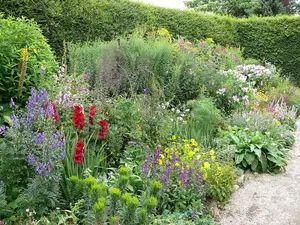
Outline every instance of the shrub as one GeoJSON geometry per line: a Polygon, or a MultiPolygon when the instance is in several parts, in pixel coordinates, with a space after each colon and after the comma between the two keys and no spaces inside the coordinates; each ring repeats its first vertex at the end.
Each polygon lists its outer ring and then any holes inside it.
{"type": "Polygon", "coordinates": [[[206,147],[212,146],[213,139],[216,135],[217,129],[221,123],[222,123],[223,119],[221,115],[221,111],[215,107],[214,102],[210,99],[203,97],[198,100],[192,100],[188,101],[186,106],[187,108],[185,112],[181,112],[180,115],[185,115],[185,123],[178,121],[175,125],[175,129],[173,132],[185,138],[190,139],[194,138],[202,145],[206,147]]]}
{"type": "Polygon", "coordinates": [[[299,45],[300,41],[299,28],[300,19],[292,16],[283,16],[264,18],[253,17],[248,19],[238,19],[225,16],[208,15],[186,10],[179,10],[156,7],[129,1],[109,1],[103,0],[99,1],[91,0],[87,2],[69,0],[61,3],[53,0],[34,1],[22,0],[13,0],[9,1],[1,0],[1,11],[8,15],[19,16],[26,16],[29,18],[35,18],[38,23],[42,25],[43,31],[58,55],[62,55],[62,43],[64,39],[68,41],[81,42],[89,40],[94,40],[99,38],[106,41],[112,40],[121,35],[126,35],[132,33],[137,26],[144,25],[149,30],[156,28],[165,28],[174,36],[182,36],[192,41],[204,39],[210,37],[218,43],[222,45],[240,46],[244,48],[243,55],[247,58],[253,58],[270,62],[281,68],[283,73],[292,77],[293,81],[299,84],[298,73],[299,75],[299,49],[294,47],[299,45]]]}
{"type": "Polygon", "coordinates": [[[56,70],[57,64],[49,46],[46,42],[46,40],[42,34],[40,29],[36,23],[31,20],[24,19],[24,18],[19,19],[11,18],[5,19],[0,14],[0,27],[1,31],[0,36],[0,56],[1,54],[0,71],[1,76],[0,81],[0,102],[5,103],[9,102],[10,98],[16,98],[21,105],[23,105],[30,94],[31,87],[40,88],[46,87],[51,89],[53,81],[53,74],[56,70]]]}
{"type": "Polygon", "coordinates": [[[230,144],[234,144],[236,146],[235,155],[235,163],[245,170],[249,169],[253,171],[264,172],[278,172],[282,169],[285,169],[286,163],[286,157],[288,149],[284,148],[284,143],[282,139],[278,140],[272,138],[269,132],[252,131],[248,128],[244,128],[232,127],[227,131],[223,131],[222,135],[229,137],[230,141],[230,144]]]}

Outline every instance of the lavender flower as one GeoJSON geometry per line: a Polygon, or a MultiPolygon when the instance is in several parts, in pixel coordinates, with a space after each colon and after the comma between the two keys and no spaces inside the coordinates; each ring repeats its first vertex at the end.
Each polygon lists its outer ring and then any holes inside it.
{"type": "Polygon", "coordinates": [[[50,138],[50,148],[53,149],[60,149],[64,148],[65,143],[64,134],[60,132],[55,132],[57,133],[53,133],[53,134],[50,138]]]}
{"type": "Polygon", "coordinates": [[[12,119],[13,123],[13,128],[16,129],[20,128],[20,124],[18,119],[17,118],[15,114],[12,114],[10,118],[12,119]]]}
{"type": "Polygon", "coordinates": [[[58,160],[63,160],[65,158],[66,154],[66,152],[64,151],[58,156],[58,160]]]}
{"type": "Polygon", "coordinates": [[[37,145],[39,145],[43,144],[43,140],[44,142],[46,132],[42,132],[44,133],[38,133],[34,136],[34,140],[37,145]]]}
{"type": "Polygon", "coordinates": [[[4,132],[6,128],[5,126],[1,126],[0,129],[0,134],[1,136],[4,132]]]}
{"type": "Polygon", "coordinates": [[[89,75],[88,74],[84,74],[83,73],[82,78],[86,80],[87,79],[89,79],[89,75]]]}
{"type": "Polygon", "coordinates": [[[45,111],[45,117],[48,118],[53,115],[54,115],[54,111],[53,106],[52,104],[48,104],[48,105],[45,111]]]}
{"type": "Polygon", "coordinates": [[[30,154],[27,156],[28,164],[32,166],[35,165],[35,159],[34,155],[30,154]]]}

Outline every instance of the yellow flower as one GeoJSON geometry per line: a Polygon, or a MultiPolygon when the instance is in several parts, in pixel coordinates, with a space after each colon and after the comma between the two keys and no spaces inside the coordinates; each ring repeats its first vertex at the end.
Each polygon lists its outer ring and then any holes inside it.
{"type": "Polygon", "coordinates": [[[197,146],[198,144],[196,140],[195,139],[191,139],[191,141],[192,145],[197,146]]]}
{"type": "Polygon", "coordinates": [[[215,153],[215,151],[214,150],[210,150],[210,154],[212,157],[215,153]]]}
{"type": "Polygon", "coordinates": [[[158,163],[161,167],[163,164],[163,160],[162,159],[158,159],[158,163]]]}
{"type": "Polygon", "coordinates": [[[167,154],[171,153],[170,152],[170,150],[171,149],[167,148],[163,151],[167,154]]]}
{"type": "Polygon", "coordinates": [[[279,121],[278,120],[277,125],[281,125],[281,122],[279,121]]]}
{"type": "Polygon", "coordinates": [[[211,159],[214,160],[215,160],[216,157],[215,156],[211,156],[211,159]]]}
{"type": "Polygon", "coordinates": [[[191,158],[194,156],[195,152],[191,151],[188,153],[188,156],[191,158]]]}
{"type": "Polygon", "coordinates": [[[175,164],[176,167],[179,167],[180,165],[177,161],[175,164]]]}
{"type": "Polygon", "coordinates": [[[206,180],[207,178],[207,174],[206,172],[203,176],[203,180],[206,180]]]}
{"type": "Polygon", "coordinates": [[[211,168],[210,167],[210,164],[207,162],[204,163],[204,168],[207,169],[211,168]]]}
{"type": "Polygon", "coordinates": [[[158,155],[162,158],[160,159],[164,159],[166,157],[162,154],[158,155]]]}
{"type": "Polygon", "coordinates": [[[182,183],[180,179],[178,182],[178,185],[181,185],[182,183]]]}

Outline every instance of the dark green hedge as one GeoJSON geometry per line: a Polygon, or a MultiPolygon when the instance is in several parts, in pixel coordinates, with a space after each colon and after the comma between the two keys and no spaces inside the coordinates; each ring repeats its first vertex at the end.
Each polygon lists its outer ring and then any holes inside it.
{"type": "Polygon", "coordinates": [[[282,68],[284,74],[290,75],[295,82],[300,84],[300,34],[300,18],[290,16],[262,18],[238,19],[227,17],[208,15],[200,15],[195,12],[171,9],[149,6],[144,4],[118,0],[105,1],[101,0],[0,0],[0,11],[10,15],[17,16],[23,15],[36,20],[44,31],[44,35],[49,39],[49,42],[58,55],[62,55],[62,41],[82,41],[100,39],[108,41],[113,39],[121,35],[127,35],[133,32],[136,27],[141,25],[146,27],[150,30],[155,28],[162,27],[167,28],[172,34],[181,36],[191,40],[197,40],[210,37],[220,44],[227,44],[244,48],[244,56],[269,61],[282,68]]]}

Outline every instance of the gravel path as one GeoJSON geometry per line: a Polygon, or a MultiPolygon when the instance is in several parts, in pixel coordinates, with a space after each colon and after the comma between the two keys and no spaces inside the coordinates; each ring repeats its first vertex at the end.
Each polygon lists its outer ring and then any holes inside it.
{"type": "Polygon", "coordinates": [[[293,158],[289,160],[286,173],[284,173],[274,176],[266,174],[260,175],[254,178],[252,178],[242,187],[234,193],[229,204],[225,206],[225,210],[221,211],[219,217],[219,224],[222,225],[300,225],[300,119],[297,123],[296,142],[291,153],[293,158]]]}

